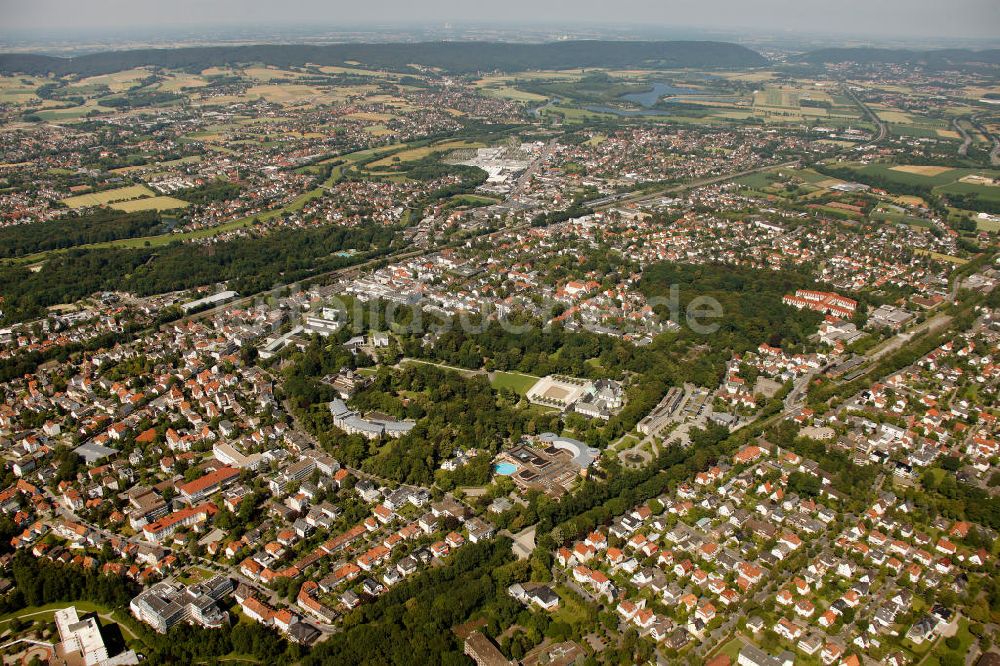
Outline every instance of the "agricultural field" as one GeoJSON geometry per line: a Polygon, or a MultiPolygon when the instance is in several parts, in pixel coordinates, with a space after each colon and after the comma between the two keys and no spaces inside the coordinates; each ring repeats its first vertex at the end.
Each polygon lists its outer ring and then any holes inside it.
{"type": "MultiPolygon", "coordinates": [[[[38,117],[45,121],[55,122],[68,121],[75,121],[80,119],[92,112],[108,112],[106,108],[99,106],[96,99],[88,99],[84,104],[67,108],[53,108],[45,109],[35,112],[38,117]]],[[[53,105],[61,104],[54,100],[46,100],[53,105]]]]}
{"type": "Polygon", "coordinates": [[[389,72],[367,69],[363,67],[322,66],[317,68],[317,71],[327,74],[344,74],[362,76],[374,78],[397,79],[400,75],[389,72]]]}
{"type": "Polygon", "coordinates": [[[0,76],[0,103],[23,104],[40,101],[35,93],[42,81],[36,77],[22,76],[0,76]]]}
{"type": "Polygon", "coordinates": [[[474,83],[479,87],[494,85],[503,85],[517,87],[518,82],[529,82],[536,81],[554,82],[559,81],[570,82],[579,81],[582,77],[582,72],[578,70],[523,72],[514,75],[497,75],[481,78],[474,83]]]}
{"type": "Polygon", "coordinates": [[[860,119],[859,110],[850,98],[836,91],[817,85],[808,85],[804,82],[796,86],[770,86],[755,92],[752,101],[753,116],[763,119],[768,122],[801,122],[811,120],[830,126],[856,125],[860,119]]]}
{"type": "Polygon", "coordinates": [[[79,195],[63,199],[61,203],[70,208],[78,208],[90,206],[99,206],[142,198],[156,197],[155,193],[147,187],[140,185],[134,185],[126,187],[79,195]]]}
{"type": "Polygon", "coordinates": [[[614,117],[612,114],[595,112],[584,109],[558,105],[553,105],[542,110],[542,114],[547,116],[549,115],[561,117],[565,123],[582,123],[589,120],[600,119],[610,119],[614,117]]]}
{"type": "Polygon", "coordinates": [[[483,86],[481,89],[485,94],[521,102],[545,102],[548,98],[539,94],[525,91],[509,86],[483,86]]]}
{"type": "Polygon", "coordinates": [[[123,92],[136,85],[143,79],[150,76],[151,72],[143,68],[138,68],[120,72],[84,78],[70,87],[72,89],[79,88],[84,89],[96,86],[107,86],[112,93],[118,93],[123,92]]]}
{"type": "Polygon", "coordinates": [[[1000,178],[1000,171],[968,168],[957,168],[934,166],[908,165],[872,164],[866,166],[846,165],[863,174],[878,176],[905,185],[914,185],[935,188],[935,190],[971,193],[990,198],[1000,194],[1000,186],[986,184],[1000,178]]]}
{"type": "Polygon", "coordinates": [[[177,73],[172,73],[163,81],[157,85],[157,90],[165,92],[173,92],[178,93],[187,88],[200,88],[209,84],[203,77],[196,75],[179,72],[177,73]]]}
{"type": "Polygon", "coordinates": [[[291,70],[286,70],[274,67],[257,66],[255,67],[248,67],[243,70],[243,74],[250,79],[267,83],[277,79],[294,79],[301,78],[308,75],[303,73],[291,70]]]}

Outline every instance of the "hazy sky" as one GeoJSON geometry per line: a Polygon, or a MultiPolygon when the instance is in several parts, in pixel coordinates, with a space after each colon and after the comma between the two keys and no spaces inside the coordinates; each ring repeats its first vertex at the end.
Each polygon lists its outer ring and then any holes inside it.
{"type": "Polygon", "coordinates": [[[557,25],[560,21],[633,24],[731,29],[872,35],[989,38],[1000,37],[1000,0],[493,0],[37,0],[0,0],[0,31],[86,29],[173,26],[235,23],[336,25],[465,22],[538,22],[557,25]]]}

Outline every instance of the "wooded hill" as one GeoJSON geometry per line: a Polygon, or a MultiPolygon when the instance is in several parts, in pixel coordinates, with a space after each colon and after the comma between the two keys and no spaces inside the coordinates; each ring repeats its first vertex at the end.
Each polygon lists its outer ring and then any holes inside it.
{"type": "Polygon", "coordinates": [[[514,71],[602,67],[659,69],[685,67],[700,68],[727,68],[763,66],[768,63],[760,54],[737,44],[709,41],[593,41],[588,40],[537,44],[521,44],[486,42],[436,42],[379,44],[369,43],[322,45],[264,45],[197,47],[173,49],[145,49],[96,53],[70,58],[55,57],[37,54],[0,54],[0,72],[42,75],[101,75],[143,66],[201,70],[209,67],[245,63],[261,63],[282,67],[310,64],[333,66],[356,60],[368,66],[400,71],[413,71],[412,63],[458,73],[499,70],[514,71]]]}

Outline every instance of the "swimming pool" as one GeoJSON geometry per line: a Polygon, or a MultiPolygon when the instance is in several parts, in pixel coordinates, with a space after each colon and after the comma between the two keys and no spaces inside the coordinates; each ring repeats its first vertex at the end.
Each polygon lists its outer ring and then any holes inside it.
{"type": "Polygon", "coordinates": [[[509,476],[514,474],[517,470],[517,466],[509,462],[502,462],[495,465],[494,468],[496,474],[504,476],[509,476]]]}

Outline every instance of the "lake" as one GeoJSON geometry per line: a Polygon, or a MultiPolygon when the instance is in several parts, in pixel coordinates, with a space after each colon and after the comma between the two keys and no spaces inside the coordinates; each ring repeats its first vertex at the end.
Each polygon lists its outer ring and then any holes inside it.
{"type": "Polygon", "coordinates": [[[678,87],[663,83],[657,82],[652,84],[652,89],[644,92],[623,94],[617,98],[626,101],[636,103],[644,107],[652,107],[663,97],[667,96],[688,95],[697,95],[705,93],[700,89],[678,87]]]}

